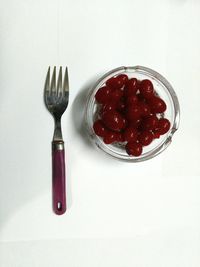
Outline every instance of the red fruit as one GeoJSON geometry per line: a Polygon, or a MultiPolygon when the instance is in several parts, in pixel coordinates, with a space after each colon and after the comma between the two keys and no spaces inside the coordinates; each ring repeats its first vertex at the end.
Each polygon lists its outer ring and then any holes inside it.
{"type": "Polygon", "coordinates": [[[125,74],[121,74],[117,76],[117,79],[120,80],[123,85],[125,85],[126,84],[128,80],[128,76],[125,74]]]}
{"type": "Polygon", "coordinates": [[[154,138],[155,139],[156,139],[160,138],[160,134],[156,131],[155,130],[153,134],[154,138]]]}
{"type": "Polygon", "coordinates": [[[106,86],[107,86],[112,89],[119,89],[123,87],[125,83],[123,79],[119,77],[119,80],[118,77],[112,77],[106,81],[106,86]]]}
{"type": "Polygon", "coordinates": [[[125,145],[127,146],[125,147],[128,154],[132,156],[136,156],[136,157],[141,155],[142,153],[142,145],[139,143],[133,142],[129,142],[125,145]]]}
{"type": "Polygon", "coordinates": [[[103,139],[103,142],[106,144],[110,144],[117,141],[117,137],[116,133],[111,131],[107,131],[103,139]]]}
{"type": "Polygon", "coordinates": [[[105,112],[102,116],[103,123],[110,129],[114,131],[119,131],[125,128],[126,124],[126,121],[124,117],[118,112],[114,111],[109,111],[111,112],[105,112]]]}
{"type": "Polygon", "coordinates": [[[134,106],[129,106],[126,113],[126,117],[130,122],[134,121],[133,122],[137,120],[141,117],[141,111],[139,105],[132,105],[134,106]]]}
{"type": "Polygon", "coordinates": [[[128,96],[126,100],[126,104],[129,106],[132,106],[136,104],[137,102],[138,104],[138,97],[135,95],[131,95],[129,96],[128,96]]]}
{"type": "Polygon", "coordinates": [[[152,141],[153,139],[153,135],[152,133],[148,131],[145,131],[141,133],[138,138],[139,139],[139,143],[144,146],[145,146],[149,145],[152,141]]]}
{"type": "Polygon", "coordinates": [[[131,78],[131,79],[127,81],[126,85],[125,94],[126,96],[135,95],[138,89],[138,80],[135,78],[131,78]]]}
{"type": "Polygon", "coordinates": [[[145,102],[140,102],[141,115],[142,117],[146,117],[150,115],[151,114],[151,110],[148,104],[144,103],[145,102]]]}
{"type": "Polygon", "coordinates": [[[121,99],[117,104],[117,110],[122,113],[125,112],[125,107],[126,107],[125,103],[123,99],[121,99]]]}
{"type": "Polygon", "coordinates": [[[111,90],[109,87],[105,86],[103,87],[102,87],[96,92],[95,97],[97,102],[101,104],[105,104],[106,103],[110,100],[111,90]]]}
{"type": "Polygon", "coordinates": [[[101,114],[102,114],[109,111],[114,111],[116,108],[116,104],[112,102],[110,103],[106,103],[108,104],[103,105],[101,112],[101,114]]]}
{"type": "Polygon", "coordinates": [[[157,97],[153,96],[155,97],[150,98],[148,102],[152,110],[156,113],[163,113],[166,109],[166,104],[161,98],[157,97]]]}
{"type": "Polygon", "coordinates": [[[155,130],[157,128],[159,120],[158,119],[156,116],[157,115],[152,115],[152,116],[145,118],[142,125],[142,128],[146,130],[155,130]]]}
{"type": "Polygon", "coordinates": [[[154,92],[153,85],[151,81],[147,79],[143,80],[142,80],[140,84],[140,91],[141,95],[145,98],[147,98],[147,99],[152,97],[154,92]]]}
{"type": "Polygon", "coordinates": [[[123,95],[123,91],[120,89],[116,89],[112,92],[111,93],[111,98],[113,102],[117,102],[121,99],[123,95]]]}
{"type": "Polygon", "coordinates": [[[142,121],[142,119],[140,118],[136,120],[133,120],[133,121],[129,123],[129,127],[132,127],[137,129],[140,128],[142,121]]]}
{"type": "Polygon", "coordinates": [[[93,127],[94,131],[96,134],[97,135],[101,137],[104,137],[107,131],[101,120],[98,120],[94,122],[93,127]]]}
{"type": "Polygon", "coordinates": [[[128,142],[136,141],[138,136],[138,132],[135,128],[131,127],[129,127],[125,129],[123,136],[124,136],[124,140],[128,142]]]}
{"type": "Polygon", "coordinates": [[[162,135],[168,132],[170,128],[170,124],[171,125],[168,119],[162,118],[161,118],[158,123],[157,130],[156,128],[156,133],[160,134],[161,135],[162,135]]]}
{"type": "Polygon", "coordinates": [[[124,137],[122,133],[117,133],[116,131],[117,138],[116,136],[116,141],[119,142],[125,142],[124,137]]]}

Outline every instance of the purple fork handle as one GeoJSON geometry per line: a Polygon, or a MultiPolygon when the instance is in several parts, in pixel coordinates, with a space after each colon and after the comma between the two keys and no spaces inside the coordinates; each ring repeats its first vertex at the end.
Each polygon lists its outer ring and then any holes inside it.
{"type": "Polygon", "coordinates": [[[53,184],[53,208],[54,212],[58,215],[61,215],[65,213],[66,209],[66,203],[65,174],[65,159],[64,142],[53,142],[52,145],[52,164],[53,184]]]}

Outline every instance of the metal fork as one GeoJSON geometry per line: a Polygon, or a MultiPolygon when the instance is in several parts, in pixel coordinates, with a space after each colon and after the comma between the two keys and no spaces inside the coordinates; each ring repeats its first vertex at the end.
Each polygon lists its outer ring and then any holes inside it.
{"type": "Polygon", "coordinates": [[[64,142],[62,137],[61,122],[61,117],[68,105],[69,96],[68,73],[67,67],[66,66],[64,77],[64,83],[62,77],[62,67],[60,67],[59,72],[58,78],[56,84],[56,67],[54,67],[52,77],[50,83],[50,66],[48,70],[45,83],[44,96],[44,100],[47,108],[54,118],[55,124],[53,139],[52,144],[52,182],[53,204],[53,209],[56,214],[60,215],[66,212],[66,200],[65,177],[65,159],[64,142]]]}

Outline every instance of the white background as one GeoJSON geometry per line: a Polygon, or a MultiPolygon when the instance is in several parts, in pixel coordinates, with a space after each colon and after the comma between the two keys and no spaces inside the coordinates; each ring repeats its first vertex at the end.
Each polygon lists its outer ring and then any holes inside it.
{"type": "Polygon", "coordinates": [[[200,2],[193,0],[127,0],[121,1],[115,0],[80,0],[68,1],[1,0],[0,19],[0,267],[50,266],[88,267],[92,266],[139,267],[200,267],[200,158],[199,154],[200,140],[200,105],[200,2]],[[145,163],[129,164],[114,160],[92,147],[83,130],[82,123],[86,93],[96,79],[109,70],[123,65],[143,65],[158,71],[170,81],[178,95],[181,108],[181,124],[169,148],[159,156],[145,163]],[[49,65],[67,65],[69,69],[70,85],[70,103],[62,120],[64,137],[66,144],[67,186],[68,210],[64,216],[57,216],[52,213],[51,204],[51,142],[53,131],[53,120],[45,108],[42,97],[45,75],[49,65]]]}

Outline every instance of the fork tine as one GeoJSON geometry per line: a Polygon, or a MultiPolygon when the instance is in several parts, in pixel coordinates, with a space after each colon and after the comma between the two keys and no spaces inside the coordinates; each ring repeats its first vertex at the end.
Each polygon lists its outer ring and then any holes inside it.
{"type": "Polygon", "coordinates": [[[58,78],[57,87],[57,92],[58,96],[61,94],[62,90],[62,67],[60,66],[58,78]]]}
{"type": "Polygon", "coordinates": [[[56,67],[54,66],[52,77],[51,82],[50,91],[54,93],[56,92],[56,67]]]}
{"type": "Polygon", "coordinates": [[[69,92],[69,87],[68,74],[68,70],[66,66],[64,78],[64,82],[63,89],[65,93],[68,92],[69,92]]]}
{"type": "Polygon", "coordinates": [[[46,76],[45,85],[44,89],[45,87],[45,93],[49,93],[49,89],[50,79],[50,67],[49,65],[48,71],[46,76]]]}

